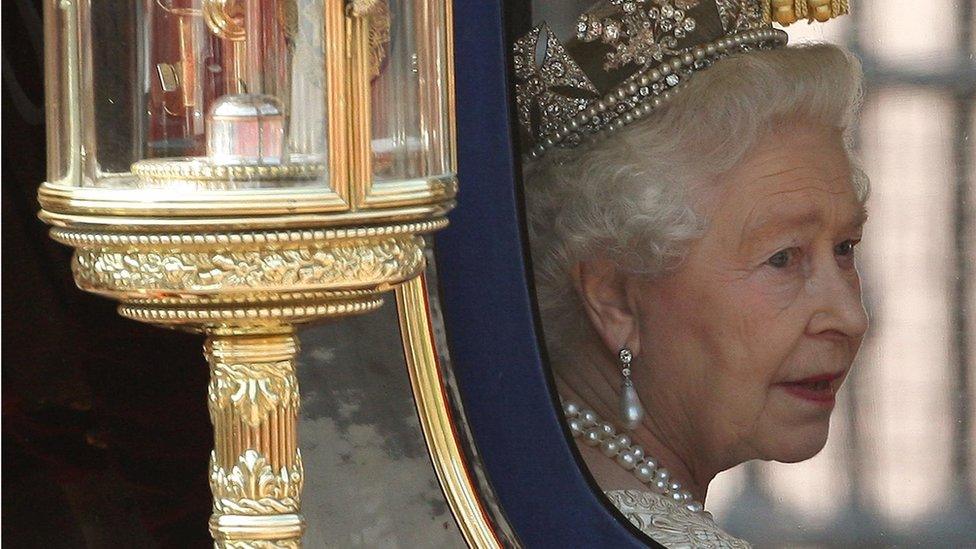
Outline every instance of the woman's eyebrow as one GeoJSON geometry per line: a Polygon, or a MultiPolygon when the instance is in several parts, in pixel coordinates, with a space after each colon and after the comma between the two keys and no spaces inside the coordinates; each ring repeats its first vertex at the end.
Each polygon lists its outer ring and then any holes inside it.
{"type": "Polygon", "coordinates": [[[800,209],[794,208],[788,208],[789,212],[772,208],[759,213],[752,222],[748,222],[743,226],[739,239],[739,250],[744,252],[753,248],[766,238],[785,230],[796,229],[802,229],[820,226],[823,221],[821,213],[817,208],[804,207],[800,209]]]}
{"type": "Polygon", "coordinates": [[[861,228],[867,222],[869,215],[865,204],[860,204],[854,214],[852,221],[848,223],[848,227],[855,228],[861,228]]]}
{"type": "Polygon", "coordinates": [[[743,234],[759,235],[772,229],[789,228],[797,228],[822,224],[823,218],[819,209],[809,208],[802,208],[789,211],[770,209],[762,213],[751,223],[747,224],[743,234]]]}
{"type": "MultiPolygon", "coordinates": [[[[758,215],[754,221],[746,225],[743,235],[752,235],[757,236],[774,229],[789,229],[804,228],[810,226],[820,226],[824,224],[823,212],[817,208],[804,207],[806,208],[795,208],[790,211],[785,211],[781,209],[769,209],[758,215]]],[[[868,218],[868,213],[865,204],[859,204],[848,222],[843,225],[847,229],[859,229],[865,224],[868,218]]]]}

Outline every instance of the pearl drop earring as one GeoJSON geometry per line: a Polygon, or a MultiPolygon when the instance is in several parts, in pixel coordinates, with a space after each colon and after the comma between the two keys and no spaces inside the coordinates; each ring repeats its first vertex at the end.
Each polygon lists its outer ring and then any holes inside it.
{"type": "Polygon", "coordinates": [[[632,352],[627,348],[622,348],[619,352],[619,360],[623,377],[623,384],[621,389],[620,406],[620,413],[626,429],[632,430],[638,426],[644,417],[645,413],[631,378],[631,364],[633,357],[632,352]]]}

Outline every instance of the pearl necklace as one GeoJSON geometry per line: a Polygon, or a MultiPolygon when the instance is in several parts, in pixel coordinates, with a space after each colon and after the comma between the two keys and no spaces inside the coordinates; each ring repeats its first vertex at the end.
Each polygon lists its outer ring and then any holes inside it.
{"type": "Polygon", "coordinates": [[[707,513],[700,502],[694,500],[690,492],[683,489],[680,483],[671,479],[670,472],[651,456],[646,454],[641,446],[633,444],[630,436],[623,433],[618,435],[613,425],[602,420],[593,410],[582,408],[574,402],[564,401],[563,408],[564,415],[574,438],[582,438],[584,443],[589,446],[600,446],[603,454],[613,459],[625,469],[629,470],[643,483],[656,493],[669,497],[677,504],[694,513],[707,513]]]}

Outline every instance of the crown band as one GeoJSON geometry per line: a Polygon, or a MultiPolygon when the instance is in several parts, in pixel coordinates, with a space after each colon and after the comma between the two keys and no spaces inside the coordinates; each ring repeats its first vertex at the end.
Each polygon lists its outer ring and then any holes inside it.
{"type": "Polygon", "coordinates": [[[543,141],[535,144],[527,154],[533,158],[538,158],[553,147],[563,145],[575,146],[586,139],[608,134],[647,115],[671,99],[675,90],[683,84],[697,71],[707,68],[715,61],[736,53],[746,52],[755,49],[767,49],[786,45],[789,36],[784,31],[770,28],[737,34],[697,47],[692,51],[671,59],[654,69],[630,80],[573,117],[543,141]]]}

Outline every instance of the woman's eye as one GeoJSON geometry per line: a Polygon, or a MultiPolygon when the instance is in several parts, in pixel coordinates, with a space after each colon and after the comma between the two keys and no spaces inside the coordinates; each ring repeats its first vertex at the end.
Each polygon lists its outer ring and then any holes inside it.
{"type": "Polygon", "coordinates": [[[793,255],[793,249],[789,248],[780,251],[770,257],[766,263],[775,268],[783,268],[788,266],[789,262],[793,255]]]}
{"type": "Polygon", "coordinates": [[[857,244],[860,240],[847,240],[835,246],[834,250],[836,255],[841,256],[850,256],[854,254],[854,249],[857,244]]]}

